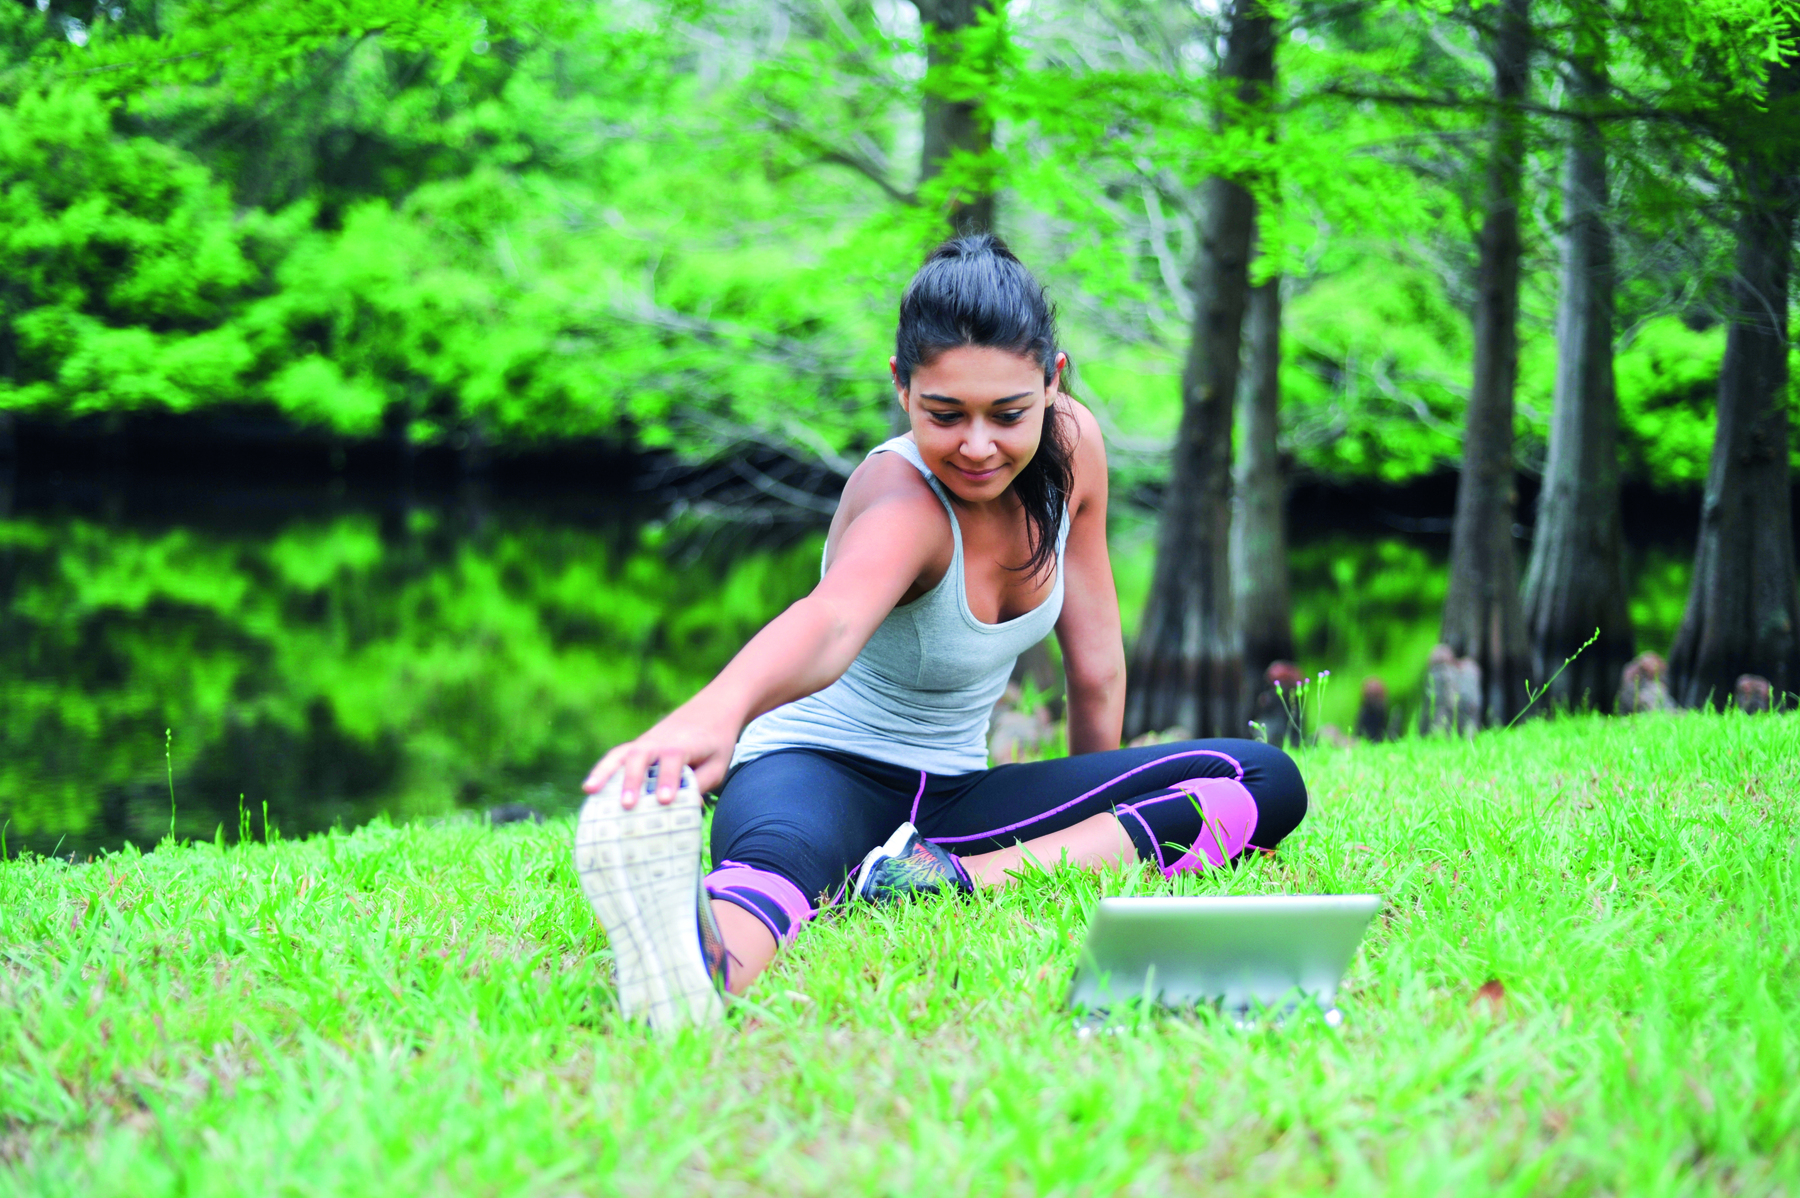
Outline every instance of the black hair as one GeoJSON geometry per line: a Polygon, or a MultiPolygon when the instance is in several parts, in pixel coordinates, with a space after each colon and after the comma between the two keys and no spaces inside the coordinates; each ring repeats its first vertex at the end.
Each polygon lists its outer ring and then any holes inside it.
{"type": "MultiPolygon", "coordinates": [[[[948,350],[968,346],[996,348],[1038,361],[1047,385],[1056,374],[1058,351],[1054,313],[1039,283],[999,237],[985,232],[952,238],[933,250],[907,287],[900,302],[895,355],[897,380],[903,388],[911,385],[912,372],[948,350]]],[[[1045,410],[1038,452],[1010,485],[1023,506],[1030,554],[1022,566],[1008,568],[1040,574],[1054,564],[1057,535],[1073,480],[1072,447],[1067,409],[1051,396],[1045,410]]]]}

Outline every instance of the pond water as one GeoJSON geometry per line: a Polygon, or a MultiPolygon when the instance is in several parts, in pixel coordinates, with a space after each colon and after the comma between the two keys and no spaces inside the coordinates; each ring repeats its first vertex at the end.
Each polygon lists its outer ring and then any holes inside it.
{"type": "MultiPolygon", "coordinates": [[[[657,517],[656,512],[616,500],[553,499],[513,504],[449,493],[434,498],[198,488],[181,493],[75,502],[54,497],[0,513],[0,821],[8,850],[86,854],[129,841],[148,847],[173,829],[182,838],[262,836],[265,819],[288,836],[376,817],[440,816],[520,801],[551,813],[574,805],[579,776],[606,745],[632,734],[706,680],[753,632],[815,581],[822,530],[812,526],[657,517]]],[[[1411,699],[1442,608],[1447,539],[1440,531],[1300,530],[1292,555],[1301,667],[1334,675],[1324,718],[1347,726],[1362,676],[1383,675],[1402,705],[1411,699]]],[[[1665,650],[1685,597],[1686,556],[1672,546],[1634,552],[1635,606],[1642,644],[1665,650]]],[[[1152,523],[1127,511],[1114,527],[1115,565],[1128,626],[1136,622],[1152,568],[1152,523]]]]}

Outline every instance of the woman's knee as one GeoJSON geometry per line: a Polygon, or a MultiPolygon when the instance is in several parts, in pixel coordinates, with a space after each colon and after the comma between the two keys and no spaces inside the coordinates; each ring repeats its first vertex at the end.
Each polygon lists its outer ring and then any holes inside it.
{"type": "Polygon", "coordinates": [[[1235,778],[1255,802],[1255,825],[1248,841],[1252,847],[1272,849],[1299,825],[1308,811],[1307,790],[1297,762],[1281,748],[1265,742],[1242,739],[1215,739],[1187,742],[1186,747],[1199,753],[1194,762],[1196,778],[1235,778]]]}
{"type": "Polygon", "coordinates": [[[759,919],[781,945],[786,943],[843,889],[849,868],[866,848],[850,797],[834,792],[833,777],[804,760],[773,763],[787,768],[757,770],[754,762],[726,785],[715,810],[711,832],[711,852],[715,868],[705,881],[712,898],[736,904],[759,919]]]}
{"type": "Polygon", "coordinates": [[[722,830],[715,821],[710,847],[715,863],[733,859],[781,874],[812,897],[841,883],[846,870],[860,857],[846,859],[847,852],[838,839],[822,834],[820,829],[790,818],[773,817],[722,830]]]}
{"type": "Polygon", "coordinates": [[[1250,841],[1255,848],[1272,849],[1299,825],[1307,813],[1309,802],[1306,786],[1297,762],[1280,747],[1262,742],[1245,741],[1242,759],[1244,771],[1242,782],[1255,800],[1258,814],[1256,830],[1250,841]]]}

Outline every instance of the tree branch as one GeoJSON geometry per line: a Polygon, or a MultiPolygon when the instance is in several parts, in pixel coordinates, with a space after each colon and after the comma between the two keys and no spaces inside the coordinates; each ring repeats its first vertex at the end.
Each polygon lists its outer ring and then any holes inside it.
{"type": "MultiPolygon", "coordinates": [[[[1526,113],[1575,121],[1666,121],[1705,126],[1704,114],[1685,109],[1646,107],[1623,108],[1594,111],[1557,108],[1527,101],[1509,101],[1507,106],[1526,113]]],[[[1311,94],[1404,107],[1460,111],[1482,112],[1496,104],[1491,99],[1425,95],[1416,93],[1365,90],[1333,84],[1311,94]]],[[[1310,96],[1288,107],[1297,108],[1310,96]]]]}
{"type": "Polygon", "coordinates": [[[764,494],[798,508],[828,516],[835,513],[839,503],[835,501],[829,501],[774,479],[753,465],[745,457],[733,457],[729,464],[735,474],[764,494]]]}
{"type": "Polygon", "coordinates": [[[902,191],[893,185],[875,165],[862,157],[846,151],[814,145],[819,161],[848,167],[873,182],[892,199],[905,206],[917,206],[919,201],[916,192],[902,191]]]}
{"type": "Polygon", "coordinates": [[[904,191],[894,185],[888,178],[885,170],[867,156],[851,149],[833,144],[812,133],[791,116],[765,108],[759,108],[774,129],[815,154],[817,161],[847,167],[874,183],[894,201],[910,207],[918,205],[916,192],[904,191]]]}

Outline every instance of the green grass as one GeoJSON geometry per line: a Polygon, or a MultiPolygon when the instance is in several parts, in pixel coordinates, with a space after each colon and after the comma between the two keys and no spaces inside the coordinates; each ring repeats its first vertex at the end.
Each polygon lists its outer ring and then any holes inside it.
{"type": "Polygon", "coordinates": [[[0,867],[0,1191],[51,1194],[623,1194],[1298,1193],[1800,1193],[1800,721],[1691,714],[1675,718],[1545,720],[1475,740],[1310,751],[1314,812],[1277,858],[1179,883],[1182,893],[1379,891],[1389,899],[1351,968],[1339,1031],[1314,1018],[1253,1032],[1205,1016],[1142,1021],[1117,1035],[1078,1041],[1059,1007],[1078,931],[1098,894],[1167,889],[1139,872],[1098,879],[1064,872],[979,901],[848,912],[819,922],[733,1013],[730,1031],[659,1040],[615,1018],[603,940],[576,893],[566,821],[537,828],[381,824],[303,841],[126,852],[81,865],[31,858],[0,867]],[[1497,1006],[1475,996],[1492,979],[1506,992],[1497,1006]]]}

